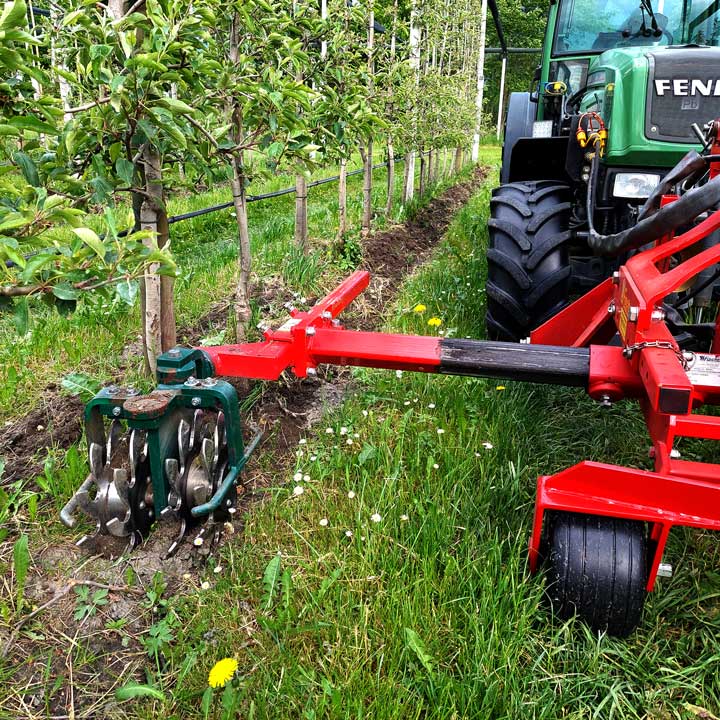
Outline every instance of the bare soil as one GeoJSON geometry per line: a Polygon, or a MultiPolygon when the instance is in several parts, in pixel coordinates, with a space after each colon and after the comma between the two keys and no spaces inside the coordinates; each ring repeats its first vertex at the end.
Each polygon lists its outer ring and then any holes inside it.
{"type": "MultiPolygon", "coordinates": [[[[123,708],[112,700],[114,689],[132,679],[143,680],[139,672],[148,659],[139,639],[163,613],[148,605],[145,592],[153,587],[155,573],[162,573],[165,596],[198,591],[201,577],[217,547],[208,542],[198,548],[193,544],[196,528],[171,559],[162,559],[178,530],[173,524],[162,523],[141,546],[127,554],[124,542],[106,537],[77,548],[70,537],[61,543],[51,540],[42,548],[31,548],[32,560],[25,591],[27,606],[49,606],[27,624],[0,626],[0,666],[14,667],[13,690],[0,699],[0,717],[27,717],[126,718],[123,708]],[[79,604],[72,583],[86,581],[108,585],[108,603],[80,621],[73,616],[79,604]],[[82,645],[83,666],[73,668],[73,657],[82,645]],[[108,623],[124,624],[121,630],[108,629],[108,623]],[[133,586],[125,585],[132,576],[133,586]]],[[[353,384],[348,370],[330,369],[304,381],[289,377],[262,386],[262,394],[247,417],[247,433],[263,430],[263,465],[273,467],[272,476],[250,462],[232,521],[218,527],[225,538],[242,532],[243,516],[263,494],[263,489],[292,467],[299,438],[321,419],[326,410],[342,403],[353,384]]],[[[443,236],[455,212],[464,205],[485,177],[478,169],[470,180],[457,184],[433,200],[410,221],[374,234],[363,242],[363,267],[373,272],[371,299],[349,315],[349,326],[375,330],[384,322],[383,309],[394,299],[401,280],[425,259],[443,236]]],[[[6,428],[0,454],[6,456],[6,478],[29,477],[42,471],[43,457],[49,447],[67,448],[81,438],[83,405],[80,400],[50,393],[43,406],[6,428]]],[[[221,303],[179,337],[195,341],[224,325],[229,305],[221,303]]],[[[12,551],[10,541],[0,542],[0,569],[10,567],[12,551]]],[[[245,381],[236,382],[242,398],[249,391],[245,381]]],[[[253,624],[252,608],[248,607],[248,628],[253,624]]]]}

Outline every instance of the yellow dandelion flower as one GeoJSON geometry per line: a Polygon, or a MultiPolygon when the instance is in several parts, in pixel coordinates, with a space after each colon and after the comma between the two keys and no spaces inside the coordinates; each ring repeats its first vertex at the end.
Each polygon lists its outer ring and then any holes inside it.
{"type": "Polygon", "coordinates": [[[418,303],[412,310],[416,313],[421,313],[425,312],[427,308],[424,304],[418,303]]]}
{"type": "Polygon", "coordinates": [[[441,325],[442,321],[440,318],[436,317],[431,317],[427,322],[428,325],[432,327],[437,327],[441,325]]]}
{"type": "Polygon", "coordinates": [[[233,658],[224,658],[217,662],[210,671],[208,678],[209,685],[213,688],[223,687],[231,680],[238,668],[238,662],[233,658]]]}
{"type": "Polygon", "coordinates": [[[498,385],[497,387],[496,385],[496,390],[499,391],[503,391],[507,388],[506,387],[502,385],[498,385]]]}

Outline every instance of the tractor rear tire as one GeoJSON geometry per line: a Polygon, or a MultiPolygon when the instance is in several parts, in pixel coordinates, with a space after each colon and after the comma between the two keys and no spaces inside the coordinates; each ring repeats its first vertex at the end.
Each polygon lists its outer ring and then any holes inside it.
{"type": "Polygon", "coordinates": [[[640,621],[645,598],[648,573],[648,541],[644,523],[623,519],[564,512],[556,512],[549,517],[550,525],[548,572],[546,590],[554,615],[564,620],[576,615],[583,620],[595,631],[606,631],[610,636],[625,637],[631,634],[640,621]]]}
{"type": "Polygon", "coordinates": [[[529,336],[530,332],[563,309],[568,302],[571,269],[568,254],[567,244],[570,239],[569,222],[571,206],[569,186],[558,181],[511,182],[494,189],[491,201],[491,216],[488,223],[489,239],[487,254],[488,276],[486,288],[487,306],[486,322],[487,334],[489,339],[516,342],[529,336]]]}

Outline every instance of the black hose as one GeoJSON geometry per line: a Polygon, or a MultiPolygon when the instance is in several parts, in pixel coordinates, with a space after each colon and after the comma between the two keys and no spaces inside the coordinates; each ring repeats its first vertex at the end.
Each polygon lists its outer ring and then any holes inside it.
{"type": "Polygon", "coordinates": [[[718,268],[712,275],[696,286],[694,287],[675,302],[672,306],[676,309],[678,309],[687,303],[698,295],[709,286],[720,279],[720,268],[718,268]]]}
{"type": "Polygon", "coordinates": [[[612,235],[601,235],[594,229],[592,214],[599,161],[596,153],[590,175],[587,202],[589,233],[588,238],[589,247],[594,251],[610,255],[617,255],[624,251],[640,247],[672,233],[690,222],[702,213],[714,208],[720,204],[720,175],[704,185],[690,190],[676,201],[658,210],[655,214],[640,221],[633,227],[612,235]]]}

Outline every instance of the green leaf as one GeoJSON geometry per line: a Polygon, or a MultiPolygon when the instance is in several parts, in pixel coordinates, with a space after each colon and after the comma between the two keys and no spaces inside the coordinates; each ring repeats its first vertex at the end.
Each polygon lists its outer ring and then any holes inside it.
{"type": "Polygon", "coordinates": [[[65,282],[66,283],[60,283],[52,287],[52,294],[60,300],[76,300],[81,293],[69,283],[65,282]]]}
{"type": "Polygon", "coordinates": [[[34,187],[40,187],[41,185],[37,168],[33,160],[26,153],[20,152],[16,152],[13,157],[14,162],[19,166],[28,184],[34,187]]]}
{"type": "Polygon", "coordinates": [[[132,186],[134,177],[134,173],[135,167],[133,163],[124,157],[118,157],[115,163],[115,169],[118,176],[123,182],[129,186],[132,186]]]}
{"type": "Polygon", "coordinates": [[[129,306],[135,305],[134,304],[138,295],[139,287],[137,282],[132,280],[126,280],[128,281],[123,281],[117,284],[116,289],[117,296],[129,306]]]}
{"type": "Polygon", "coordinates": [[[273,602],[274,596],[277,590],[281,575],[281,558],[280,554],[276,554],[267,565],[263,575],[263,582],[264,594],[262,600],[264,610],[269,609],[273,602]]]}
{"type": "Polygon", "coordinates": [[[201,701],[200,709],[202,713],[204,718],[208,718],[212,704],[213,698],[213,689],[210,687],[208,687],[203,694],[201,701]]]}
{"type": "Polygon", "coordinates": [[[362,465],[369,460],[375,457],[376,453],[376,449],[373,445],[365,444],[362,450],[359,454],[358,459],[360,465],[362,465]]]}
{"type": "Polygon", "coordinates": [[[0,18],[0,30],[5,31],[15,28],[26,26],[27,8],[24,0],[16,0],[13,2],[6,3],[0,18]]]}
{"type": "Polygon", "coordinates": [[[22,608],[24,593],[25,582],[30,562],[30,558],[28,546],[28,536],[24,534],[13,544],[13,563],[15,578],[16,594],[18,613],[22,608]]]}
{"type": "Polygon", "coordinates": [[[103,243],[95,232],[89,228],[85,227],[73,228],[73,232],[86,244],[104,261],[106,249],[103,243]]]}
{"type": "Polygon", "coordinates": [[[61,386],[72,395],[81,397],[89,401],[99,391],[101,384],[93,378],[81,373],[70,373],[61,380],[61,386]]]}
{"type": "Polygon", "coordinates": [[[132,682],[129,682],[116,690],[115,696],[118,701],[122,701],[144,697],[150,697],[164,702],[166,698],[163,692],[154,686],[132,682]]]}
{"type": "Polygon", "coordinates": [[[18,116],[10,118],[8,122],[10,125],[21,130],[27,130],[41,134],[56,135],[60,133],[57,128],[41,120],[33,115],[28,115],[26,116],[18,116]]]}
{"type": "Polygon", "coordinates": [[[29,305],[27,297],[23,297],[15,303],[14,323],[17,333],[22,336],[26,335],[30,328],[30,322],[29,305]]]}
{"type": "Polygon", "coordinates": [[[433,658],[427,651],[423,641],[417,633],[417,632],[409,628],[405,628],[406,644],[412,650],[427,672],[432,675],[434,671],[433,664],[433,658]]]}
{"type": "Polygon", "coordinates": [[[157,101],[157,105],[168,109],[175,114],[191,114],[195,111],[191,106],[180,100],[172,98],[162,98],[157,101]]]}

